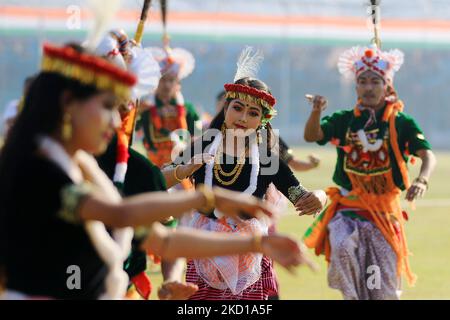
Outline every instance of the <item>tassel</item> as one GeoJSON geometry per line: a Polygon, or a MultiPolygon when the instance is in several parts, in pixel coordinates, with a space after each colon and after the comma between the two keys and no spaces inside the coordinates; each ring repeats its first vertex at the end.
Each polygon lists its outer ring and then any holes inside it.
{"type": "Polygon", "coordinates": [[[136,289],[136,290],[143,299],[148,300],[152,291],[152,284],[150,279],[144,271],[140,273],[131,279],[131,281],[134,285],[136,289]]]}

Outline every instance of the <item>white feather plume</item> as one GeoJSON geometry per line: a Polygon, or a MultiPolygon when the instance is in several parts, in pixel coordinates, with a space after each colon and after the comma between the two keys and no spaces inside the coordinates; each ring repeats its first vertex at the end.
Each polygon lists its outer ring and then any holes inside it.
{"type": "Polygon", "coordinates": [[[358,46],[348,49],[341,54],[338,59],[338,68],[340,73],[345,77],[349,79],[353,78],[355,74],[355,64],[364,54],[364,48],[359,46],[358,46]]]}
{"type": "Polygon", "coordinates": [[[91,50],[95,50],[103,35],[108,29],[110,23],[113,19],[121,4],[121,0],[110,0],[106,1],[102,0],[89,0],[87,1],[92,12],[94,17],[94,24],[88,35],[87,39],[84,44],[85,47],[91,50]]]}
{"type": "Polygon", "coordinates": [[[234,82],[238,80],[246,77],[253,78],[257,78],[257,74],[259,70],[261,64],[264,59],[263,53],[259,49],[253,54],[253,48],[249,46],[246,46],[241,53],[237,63],[237,70],[234,78],[234,82]]]}
{"type": "Polygon", "coordinates": [[[138,80],[136,84],[132,90],[132,95],[133,99],[141,99],[143,96],[154,93],[154,92],[158,85],[159,81],[161,77],[160,68],[158,62],[154,58],[150,50],[136,46],[131,49],[132,54],[132,58],[128,68],[129,71],[133,72],[136,76],[138,80]]]}
{"type": "Polygon", "coordinates": [[[391,69],[395,72],[397,72],[400,68],[404,62],[404,53],[398,49],[394,49],[383,53],[383,58],[389,62],[390,66],[391,69]]]}

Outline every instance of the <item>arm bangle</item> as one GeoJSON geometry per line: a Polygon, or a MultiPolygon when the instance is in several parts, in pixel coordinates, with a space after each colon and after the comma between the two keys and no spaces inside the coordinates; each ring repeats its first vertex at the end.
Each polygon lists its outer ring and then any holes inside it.
{"type": "Polygon", "coordinates": [[[177,175],[177,169],[181,166],[177,165],[174,170],[173,174],[175,179],[177,180],[175,181],[182,182],[183,179],[180,179],[177,175]]]}

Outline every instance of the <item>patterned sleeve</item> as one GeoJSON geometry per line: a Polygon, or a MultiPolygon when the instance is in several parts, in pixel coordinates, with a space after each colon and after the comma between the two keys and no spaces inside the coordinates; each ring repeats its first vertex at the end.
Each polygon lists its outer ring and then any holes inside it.
{"type": "Polygon", "coordinates": [[[68,223],[77,224],[83,223],[79,215],[79,208],[82,203],[92,191],[92,187],[86,183],[81,184],[68,184],[62,188],[60,193],[61,201],[61,206],[57,216],[68,223]]]}
{"type": "Polygon", "coordinates": [[[285,162],[279,159],[279,167],[277,172],[274,176],[272,181],[278,190],[282,193],[294,204],[306,193],[308,192],[297,179],[292,171],[285,162]]]}

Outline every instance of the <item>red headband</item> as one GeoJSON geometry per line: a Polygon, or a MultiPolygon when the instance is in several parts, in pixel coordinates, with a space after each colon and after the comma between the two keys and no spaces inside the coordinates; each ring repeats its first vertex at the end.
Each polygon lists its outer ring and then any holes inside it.
{"type": "Polygon", "coordinates": [[[245,94],[250,95],[259,99],[261,99],[266,102],[269,107],[272,108],[276,103],[276,99],[270,94],[266,92],[249,86],[238,84],[225,84],[224,87],[227,92],[236,92],[245,94]]]}
{"type": "Polygon", "coordinates": [[[44,44],[43,49],[44,53],[44,57],[60,59],[70,64],[75,64],[79,66],[104,75],[125,85],[132,86],[136,83],[136,77],[131,73],[118,67],[102,58],[90,54],[80,53],[70,47],[57,47],[50,44],[44,44]]]}

